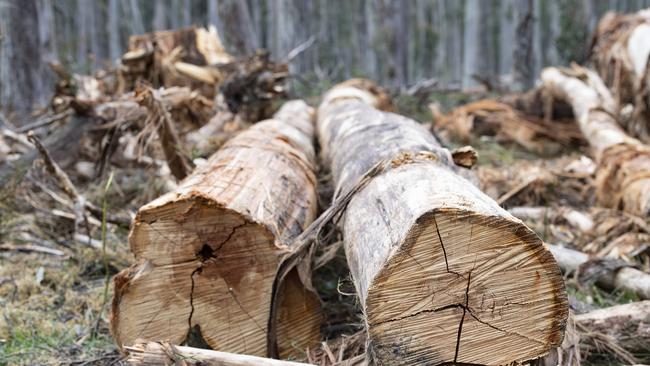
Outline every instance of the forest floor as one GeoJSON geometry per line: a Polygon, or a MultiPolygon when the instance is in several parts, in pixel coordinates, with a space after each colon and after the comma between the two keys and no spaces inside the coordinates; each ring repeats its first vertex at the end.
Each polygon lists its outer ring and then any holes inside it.
{"type": "MultiPolygon", "coordinates": [[[[4,186],[0,192],[0,337],[0,365],[31,364],[85,365],[90,364],[121,365],[123,361],[112,340],[108,327],[112,291],[110,277],[135,262],[128,248],[128,229],[91,220],[79,230],[96,241],[88,245],[87,238],[69,238],[74,230],[74,220],[56,211],[65,209],[56,200],[56,182],[37,162],[25,175],[23,183],[4,186]],[[23,244],[39,244],[56,249],[57,253],[49,254],[26,251],[23,244]],[[101,241],[102,229],[106,230],[105,240],[101,241]]],[[[591,211],[594,201],[590,177],[562,175],[563,168],[582,157],[586,153],[579,148],[568,149],[562,156],[541,157],[527,152],[513,144],[503,144],[493,138],[475,138],[470,144],[479,152],[478,171],[483,190],[497,200],[514,187],[524,173],[534,171],[541,177],[522,188],[504,203],[504,207],[525,206],[569,206],[582,211],[591,211]]],[[[96,182],[72,175],[74,183],[88,200],[99,206],[106,204],[105,213],[133,213],[140,206],[162,193],[165,187],[155,181],[155,173],[140,169],[117,169],[96,182]]],[[[338,257],[315,273],[315,282],[324,302],[328,321],[323,327],[324,333],[333,338],[345,334],[349,336],[361,330],[361,316],[356,306],[343,252],[339,251],[338,257]]],[[[618,291],[606,292],[592,286],[584,286],[567,277],[567,286],[573,308],[586,310],[639,300],[634,295],[618,291]]],[[[528,223],[545,241],[572,245],[583,250],[595,241],[563,225],[545,221],[528,223]]],[[[396,100],[399,112],[429,124],[432,117],[422,100],[400,95],[396,100]]],[[[436,93],[426,99],[441,102],[443,110],[479,97],[460,93],[444,94],[436,93]]],[[[613,357],[600,355],[594,349],[594,355],[586,364],[618,364],[613,357]]],[[[615,212],[600,210],[594,214],[616,218],[618,226],[624,219],[615,212]]],[[[639,231],[631,223],[627,231],[619,231],[618,236],[639,231]]],[[[602,249],[606,242],[589,249],[594,252],[602,249]]],[[[650,360],[650,355],[636,355],[641,359],[650,360]]],[[[648,263],[638,262],[647,271],[648,263]]]]}

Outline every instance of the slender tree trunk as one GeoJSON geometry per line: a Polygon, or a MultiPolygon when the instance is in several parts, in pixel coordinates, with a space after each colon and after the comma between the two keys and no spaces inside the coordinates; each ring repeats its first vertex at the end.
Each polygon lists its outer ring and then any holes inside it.
{"type": "Polygon", "coordinates": [[[533,11],[535,3],[531,0],[521,0],[516,3],[517,25],[516,28],[516,44],[513,55],[514,63],[513,67],[514,81],[514,88],[521,91],[530,89],[532,86],[533,76],[533,58],[534,36],[534,23],[535,21],[533,11]]]}
{"type": "Polygon", "coordinates": [[[122,53],[122,49],[120,37],[121,31],[119,19],[120,19],[119,4],[119,0],[108,0],[108,5],[107,26],[106,33],[109,37],[109,53],[111,60],[116,60],[120,57],[122,53]]]}
{"type": "MultiPolygon", "coordinates": [[[[18,112],[22,115],[34,108],[45,104],[52,88],[51,81],[47,74],[46,66],[42,62],[43,58],[49,53],[41,48],[42,41],[39,35],[39,8],[36,0],[26,0],[24,1],[11,1],[0,5],[0,15],[3,20],[0,24],[0,106],[5,112],[10,111],[18,112]]],[[[19,118],[19,123],[23,122],[23,118],[19,118]]]]}
{"type": "Polygon", "coordinates": [[[221,29],[219,25],[220,21],[219,22],[218,5],[218,1],[220,0],[208,0],[207,3],[208,9],[207,7],[209,21],[211,25],[213,25],[218,28],[216,29],[221,29]]]}

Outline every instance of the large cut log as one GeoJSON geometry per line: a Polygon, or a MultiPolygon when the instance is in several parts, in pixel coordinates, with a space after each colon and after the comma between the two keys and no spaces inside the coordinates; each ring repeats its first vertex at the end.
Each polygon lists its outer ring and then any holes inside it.
{"type": "Polygon", "coordinates": [[[571,69],[547,68],[542,71],[541,78],[544,86],[555,98],[568,102],[573,108],[575,117],[583,134],[593,150],[598,166],[596,174],[597,198],[604,207],[619,208],[634,214],[645,216],[650,213],[650,149],[638,140],[627,135],[617,123],[617,104],[597,74],[590,70],[574,65],[571,69]]]}
{"type": "Polygon", "coordinates": [[[465,169],[454,166],[451,155],[425,128],[414,121],[398,115],[373,108],[378,98],[360,86],[340,85],[328,92],[318,110],[318,134],[325,160],[331,168],[337,194],[346,194],[352,189],[358,189],[346,208],[341,224],[347,258],[363,311],[367,330],[369,358],[379,364],[438,364],[448,362],[483,364],[505,364],[537,358],[561,343],[568,310],[564,284],[555,261],[534,233],[459,174],[465,169]],[[363,174],[385,161],[384,168],[373,174],[363,174]],[[366,186],[355,185],[362,178],[366,186]]]}
{"type": "Polygon", "coordinates": [[[126,348],[129,355],[127,360],[131,365],[138,366],[178,365],[213,366],[310,366],[310,364],[286,361],[239,354],[208,350],[197,348],[178,346],[165,342],[150,342],[133,345],[126,348]]]}
{"type": "MultiPolygon", "coordinates": [[[[111,328],[118,345],[133,345],[137,339],[154,340],[168,340],[175,344],[201,339],[215,350],[263,356],[276,347],[286,356],[293,351],[303,349],[319,339],[320,316],[316,308],[319,302],[301,288],[299,283],[286,283],[281,287],[277,302],[291,308],[287,311],[279,310],[277,329],[286,338],[275,340],[276,335],[268,333],[272,303],[272,290],[280,263],[295,249],[287,245],[315,218],[317,203],[314,171],[313,128],[313,109],[300,100],[284,104],[273,120],[261,122],[231,140],[218,152],[179,184],[178,188],[142,207],[135,218],[129,238],[131,250],[139,263],[116,276],[111,328]]],[[[296,276],[288,275],[288,281],[298,281],[296,276]]]]}
{"type": "Polygon", "coordinates": [[[606,13],[599,22],[594,34],[591,52],[591,59],[595,69],[611,90],[619,105],[633,104],[633,115],[619,121],[629,133],[645,142],[650,142],[650,70],[648,62],[650,55],[650,10],[645,9],[636,13],[628,14],[606,13]]]}
{"type": "Polygon", "coordinates": [[[647,351],[650,350],[650,301],[643,301],[632,303],[619,305],[608,308],[599,309],[587,313],[576,315],[574,319],[579,330],[583,332],[600,333],[611,337],[621,346],[627,351],[634,353],[640,352],[647,356],[647,351]]]}

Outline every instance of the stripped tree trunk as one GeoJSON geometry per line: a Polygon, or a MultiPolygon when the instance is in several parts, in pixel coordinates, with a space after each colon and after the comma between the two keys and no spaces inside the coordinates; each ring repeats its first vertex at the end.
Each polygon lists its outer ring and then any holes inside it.
{"type": "Polygon", "coordinates": [[[318,133],[324,157],[331,167],[337,194],[350,190],[364,173],[381,161],[390,160],[389,168],[375,176],[349,202],[341,225],[350,269],[364,313],[369,342],[368,353],[378,364],[439,364],[445,362],[457,362],[481,364],[505,364],[539,357],[561,342],[568,309],[563,281],[556,263],[534,233],[459,174],[465,169],[454,166],[451,156],[424,127],[404,117],[375,109],[377,96],[357,86],[344,84],[336,87],[327,94],[318,111],[318,133]]]}
{"type": "Polygon", "coordinates": [[[541,75],[544,87],[557,99],[567,102],[572,106],[575,117],[583,134],[593,150],[598,165],[596,179],[598,200],[603,206],[622,209],[634,214],[645,216],[650,213],[650,149],[638,140],[627,135],[617,123],[617,105],[602,81],[593,71],[574,65],[572,69],[546,68],[541,75]]]}
{"type": "MultiPolygon", "coordinates": [[[[315,188],[312,109],[303,102],[295,101],[284,105],[274,119],[257,124],[233,139],[181,183],[177,189],[142,207],[135,218],[129,238],[131,249],[139,263],[116,276],[111,329],[119,346],[132,345],[137,339],[154,340],[168,340],[178,345],[189,337],[200,334],[207,345],[216,350],[264,356],[276,344],[267,344],[267,338],[274,342],[275,335],[266,334],[270,321],[272,290],[279,265],[292,250],[287,244],[313,220],[316,213],[317,201],[315,188]]],[[[279,294],[279,303],[294,307],[292,312],[279,310],[278,328],[288,339],[278,339],[277,348],[287,352],[306,347],[319,339],[320,315],[314,308],[318,305],[310,293],[293,294],[288,292],[301,290],[299,283],[288,282],[282,287],[285,291],[279,294]],[[294,349],[285,344],[291,341],[294,349]]]]}
{"type": "Polygon", "coordinates": [[[650,56],[650,11],[646,9],[636,13],[623,15],[610,12],[604,15],[600,21],[595,31],[591,53],[594,66],[600,76],[610,88],[619,105],[633,104],[633,114],[624,120],[620,121],[629,133],[645,142],[650,142],[650,70],[648,61],[650,56]]]}

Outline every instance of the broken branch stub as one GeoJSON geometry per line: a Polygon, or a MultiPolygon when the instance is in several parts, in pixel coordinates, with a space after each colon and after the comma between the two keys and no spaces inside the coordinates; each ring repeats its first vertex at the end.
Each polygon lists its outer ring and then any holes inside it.
{"type": "Polygon", "coordinates": [[[389,168],[376,176],[354,195],[347,207],[341,224],[347,258],[365,317],[368,339],[368,356],[379,364],[438,364],[448,362],[483,364],[505,364],[537,358],[561,343],[568,312],[564,283],[557,265],[538,237],[519,220],[510,215],[460,174],[467,170],[454,165],[451,154],[421,125],[404,117],[375,109],[377,99],[369,89],[357,86],[339,85],[328,92],[318,111],[318,134],[326,162],[330,165],[337,193],[346,192],[369,169],[382,160],[392,160],[389,168]]]}
{"type": "MultiPolygon", "coordinates": [[[[134,344],[137,339],[170,341],[178,345],[198,329],[206,344],[216,350],[263,356],[267,354],[267,337],[275,342],[275,335],[268,336],[271,308],[272,289],[279,266],[293,248],[287,245],[313,221],[317,208],[316,181],[314,174],[313,125],[313,109],[300,101],[285,103],[273,120],[261,122],[231,140],[205,163],[179,184],[177,189],[144,206],[138,211],[129,238],[131,249],[139,263],[116,276],[111,330],[119,346],[134,344]]],[[[310,298],[311,294],[288,294],[300,288],[299,283],[289,283],[282,287],[278,302],[296,309],[279,312],[278,328],[284,337],[277,340],[279,351],[286,356],[293,350],[302,348],[319,339],[320,315],[317,310],[318,302],[310,298]],[[291,341],[295,349],[282,344],[291,341]]]]}

